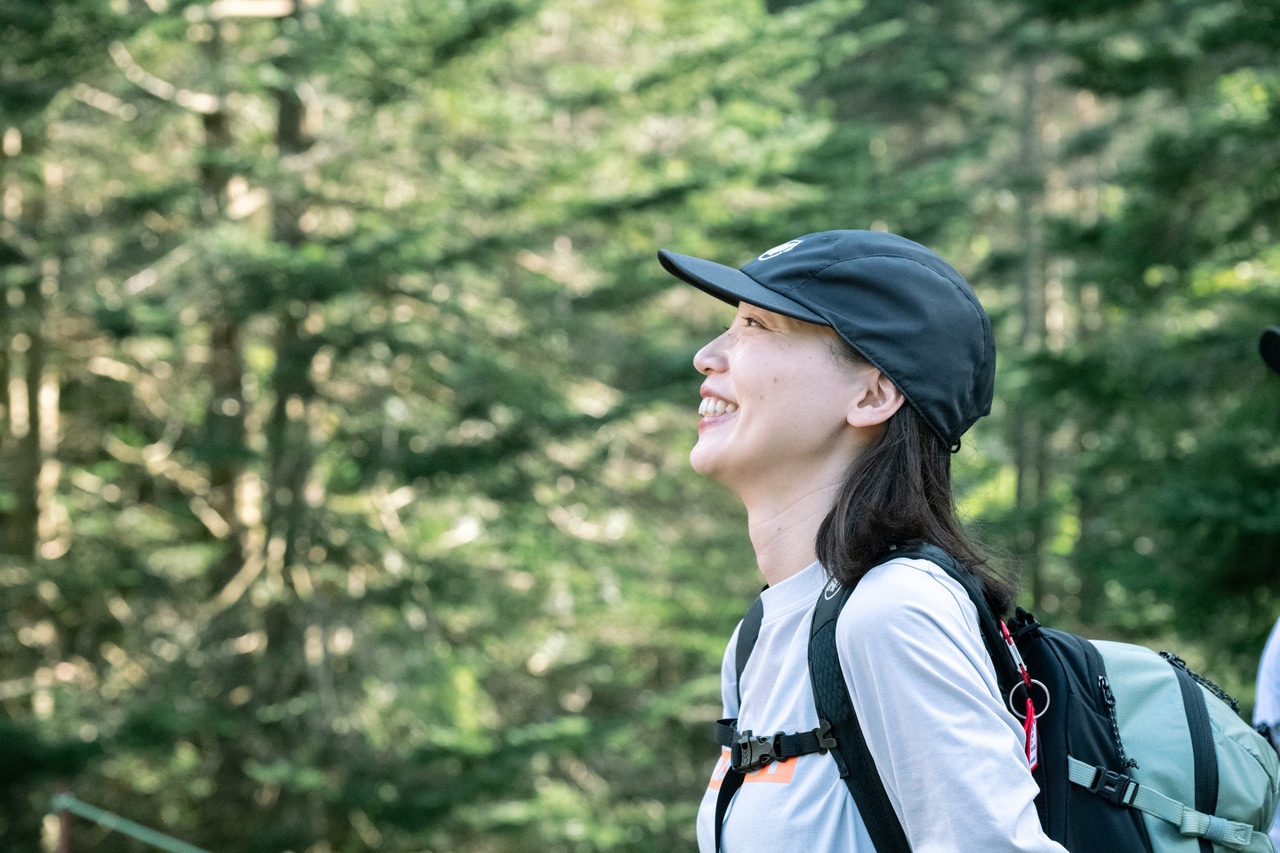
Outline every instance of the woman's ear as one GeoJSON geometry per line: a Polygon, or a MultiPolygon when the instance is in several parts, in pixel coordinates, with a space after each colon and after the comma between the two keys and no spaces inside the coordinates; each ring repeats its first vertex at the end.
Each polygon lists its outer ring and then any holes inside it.
{"type": "Polygon", "coordinates": [[[905,398],[901,391],[882,373],[875,368],[867,367],[859,384],[859,391],[851,402],[847,416],[847,421],[851,426],[860,427],[876,426],[885,423],[903,405],[905,398]]]}

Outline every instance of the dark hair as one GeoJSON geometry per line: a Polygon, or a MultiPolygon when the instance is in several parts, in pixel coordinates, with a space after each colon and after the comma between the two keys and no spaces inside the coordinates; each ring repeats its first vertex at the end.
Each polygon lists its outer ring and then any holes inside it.
{"type": "MultiPolygon", "coordinates": [[[[884,430],[849,467],[833,508],[821,524],[816,539],[816,556],[831,576],[850,586],[888,558],[891,546],[923,541],[943,549],[972,571],[982,583],[989,603],[997,614],[1006,614],[1017,596],[1017,581],[995,571],[982,549],[967,535],[956,517],[951,488],[951,454],[945,443],[935,434],[911,405],[906,403],[886,422],[884,430]]],[[[865,358],[840,339],[837,356],[852,363],[869,364],[865,358]]]]}

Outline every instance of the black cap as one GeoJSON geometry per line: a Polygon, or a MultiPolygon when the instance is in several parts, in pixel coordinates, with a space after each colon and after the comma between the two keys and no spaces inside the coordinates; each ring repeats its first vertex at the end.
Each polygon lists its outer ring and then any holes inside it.
{"type": "Polygon", "coordinates": [[[872,231],[840,230],[805,235],[770,249],[738,270],[710,261],[660,250],[658,259],[671,274],[731,304],[745,302],[790,317],[831,327],[889,378],[947,446],[958,450],[961,435],[980,417],[990,412],[995,372],[995,347],[989,318],[965,279],[945,261],[922,245],[893,234],[872,231]]]}
{"type": "Polygon", "coordinates": [[[1276,373],[1280,373],[1280,327],[1272,326],[1263,331],[1259,343],[1260,354],[1267,365],[1276,373]]]}

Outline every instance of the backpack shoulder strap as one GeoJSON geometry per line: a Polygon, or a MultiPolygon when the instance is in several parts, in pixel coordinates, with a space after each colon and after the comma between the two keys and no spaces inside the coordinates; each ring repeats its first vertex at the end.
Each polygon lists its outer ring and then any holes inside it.
{"type": "MultiPolygon", "coordinates": [[[[750,606],[739,627],[735,650],[736,686],[739,714],[741,709],[742,695],[742,675],[758,638],[763,619],[764,607],[762,597],[757,597],[750,606]]],[[[723,826],[729,803],[744,781],[744,774],[730,766],[722,778],[718,794],[714,819],[716,853],[720,851],[723,826]]],[[[716,741],[722,746],[729,747],[733,756],[732,745],[737,739],[736,718],[717,721],[715,727],[716,741]]]]}
{"type": "Polygon", "coordinates": [[[815,702],[820,723],[829,723],[836,736],[837,746],[832,752],[841,776],[855,801],[877,853],[909,853],[910,846],[877,770],[858,721],[839,661],[835,633],[839,614],[853,589],[833,579],[827,584],[819,598],[814,614],[809,647],[809,667],[815,702]]]}
{"type": "Polygon", "coordinates": [[[742,696],[741,682],[743,673],[748,660],[758,639],[762,623],[764,608],[762,598],[757,597],[751,605],[743,619],[738,634],[735,651],[736,657],[736,683],[738,702],[740,708],[742,696]]]}
{"type": "MultiPolygon", "coordinates": [[[[908,853],[910,847],[875,765],[857,718],[840,665],[835,635],[838,618],[853,589],[833,579],[825,586],[815,609],[809,648],[810,675],[820,722],[829,723],[839,745],[832,754],[866,825],[878,853],[908,853]]],[[[1006,692],[1020,682],[1020,676],[999,627],[999,622],[985,596],[978,578],[962,566],[947,552],[931,544],[915,543],[892,551],[891,557],[925,559],[935,563],[964,588],[977,609],[980,632],[996,670],[998,682],[1006,692]]]]}

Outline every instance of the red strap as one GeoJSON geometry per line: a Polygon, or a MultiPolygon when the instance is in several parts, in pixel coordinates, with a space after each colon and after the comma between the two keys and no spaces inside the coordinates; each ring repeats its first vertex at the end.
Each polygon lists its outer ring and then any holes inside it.
{"type": "Polygon", "coordinates": [[[1029,672],[1005,623],[1001,620],[999,624],[1003,637],[1016,665],[1026,691],[1025,713],[1023,720],[1025,754],[1030,770],[1035,770],[1038,765],[1038,736],[1035,707],[1032,698],[1032,682],[1029,672]]]}
{"type": "Polygon", "coordinates": [[[1026,714],[1024,720],[1025,750],[1029,767],[1033,772],[1038,766],[1038,736],[1036,715],[1033,700],[1028,696],[1026,703],[1026,714]]]}

